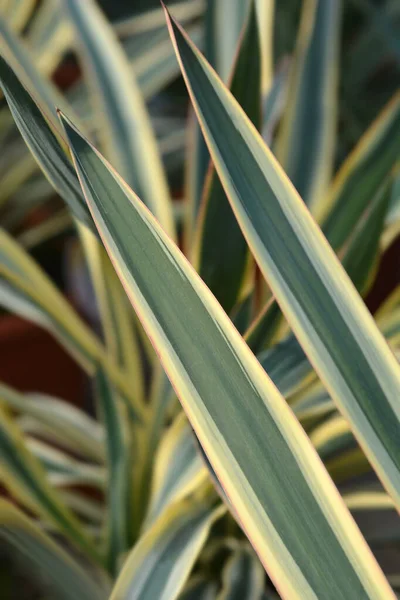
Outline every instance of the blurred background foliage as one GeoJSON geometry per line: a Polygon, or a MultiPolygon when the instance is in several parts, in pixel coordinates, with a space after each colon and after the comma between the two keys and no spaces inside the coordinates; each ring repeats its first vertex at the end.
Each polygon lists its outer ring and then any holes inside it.
{"type": "MultiPolygon", "coordinates": [[[[341,48],[341,73],[339,94],[340,116],[339,125],[341,136],[337,159],[339,164],[366,128],[399,85],[400,71],[400,3],[396,0],[344,0],[341,48]]],[[[275,7],[274,46],[276,65],[283,56],[293,52],[301,8],[301,0],[279,0],[275,7]]],[[[137,0],[133,2],[126,2],[122,0],[100,0],[100,4],[111,20],[117,23],[121,19],[158,7],[158,0],[137,0]]],[[[178,91],[174,88],[175,93],[185,95],[183,83],[178,91]]],[[[216,0],[207,0],[212,3],[216,0]]]]}
{"type": "MultiPolygon", "coordinates": [[[[336,146],[336,168],[340,165],[366,129],[398,87],[400,76],[400,3],[396,0],[344,0],[340,55],[338,142],[336,146]]],[[[112,22],[134,68],[149,108],[160,144],[165,165],[174,197],[181,197],[183,192],[185,131],[189,104],[185,87],[180,76],[164,24],[160,19],[159,0],[101,0],[99,3],[112,22]]],[[[0,179],[2,183],[0,194],[0,217],[3,226],[12,232],[22,233],[24,243],[31,247],[34,255],[57,281],[60,277],[60,264],[51,264],[45,244],[46,232],[54,239],[54,231],[59,229],[60,235],[72,231],[68,226],[69,217],[36,167],[16,129],[9,124],[0,130],[0,142],[6,144],[8,151],[0,156],[0,179]],[[53,217],[52,225],[43,226],[43,215],[53,217]]],[[[73,44],[73,37],[66,24],[64,15],[57,0],[33,0],[26,3],[27,9],[14,19],[14,31],[32,52],[43,74],[50,76],[71,102],[75,110],[84,121],[92,118],[87,88],[81,78],[81,74],[73,44]]],[[[275,68],[280,68],[285,58],[292,55],[295,44],[301,8],[301,0],[280,0],[276,3],[273,34],[275,68]]],[[[183,7],[182,21],[198,46],[207,52],[204,43],[204,13],[216,0],[176,0],[170,5],[183,7]]],[[[0,118],[7,122],[8,114],[3,97],[0,101],[0,118]]]]}

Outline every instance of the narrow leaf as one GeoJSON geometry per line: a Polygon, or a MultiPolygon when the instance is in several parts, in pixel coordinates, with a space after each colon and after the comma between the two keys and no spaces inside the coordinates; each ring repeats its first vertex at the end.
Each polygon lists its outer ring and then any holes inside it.
{"type": "Polygon", "coordinates": [[[360,294],[366,294],[367,291],[373,280],[379,258],[380,241],[389,204],[391,188],[391,182],[389,178],[378,190],[375,197],[351,235],[343,251],[342,264],[360,294]]]}
{"type": "MultiPolygon", "coordinates": [[[[199,274],[228,314],[238,300],[249,257],[248,248],[214,168],[210,166],[199,215],[197,227],[193,263],[199,274]]],[[[261,61],[257,19],[255,5],[252,1],[247,24],[243,33],[233,70],[230,88],[234,96],[257,128],[261,126],[261,61]]]]}
{"type": "Polygon", "coordinates": [[[288,91],[288,104],[283,116],[277,148],[277,158],[304,201],[315,215],[321,211],[320,203],[324,200],[326,188],[330,181],[333,167],[336,133],[338,50],[340,27],[341,2],[337,0],[305,0],[302,4],[302,15],[294,58],[291,67],[291,73],[288,91]]]}
{"type": "Polygon", "coordinates": [[[33,416],[53,430],[59,438],[61,443],[66,441],[77,453],[97,462],[101,463],[104,459],[104,432],[101,426],[91,417],[71,404],[56,398],[41,394],[22,394],[0,382],[0,401],[16,411],[33,416]]]}
{"type": "Polygon", "coordinates": [[[107,585],[104,577],[104,586],[100,585],[98,576],[96,581],[56,543],[50,538],[45,533],[20,511],[4,500],[0,500],[0,537],[7,545],[11,553],[15,553],[18,558],[23,559],[26,568],[33,578],[40,583],[41,591],[50,597],[56,597],[61,600],[99,600],[107,598],[107,585]]]}
{"type": "Polygon", "coordinates": [[[131,504],[131,487],[132,479],[130,471],[131,459],[126,409],[122,404],[109,382],[101,366],[97,371],[95,378],[95,384],[96,396],[100,413],[106,434],[105,442],[107,451],[108,474],[107,495],[108,511],[106,519],[107,551],[108,562],[111,573],[116,574],[118,570],[118,561],[122,554],[126,552],[129,546],[129,523],[131,504]]]}
{"type": "Polygon", "coordinates": [[[110,600],[152,600],[156,598],[162,600],[175,600],[184,586],[196,559],[206,540],[212,525],[224,512],[224,508],[220,507],[212,511],[206,507],[181,503],[173,507],[144,534],[129,556],[113,590],[110,600]]]}
{"type": "Polygon", "coordinates": [[[84,191],[102,237],[123,284],[158,353],[207,456],[257,553],[286,598],[298,598],[299,587],[305,596],[323,595],[330,598],[349,595],[356,589],[372,598],[390,596],[390,590],[303,430],[280,395],[214,298],[190,265],[144,206],[95,149],[84,140],[70,122],[63,119],[84,191]],[[302,519],[298,518],[299,497],[304,508],[302,519]]]}
{"type": "Polygon", "coordinates": [[[23,438],[18,428],[7,415],[4,410],[0,408],[0,447],[2,459],[1,468],[1,476],[7,487],[20,498],[26,504],[47,518],[64,534],[93,558],[99,561],[99,557],[91,542],[86,538],[79,524],[70,512],[62,503],[46,480],[44,472],[39,462],[29,451],[25,445],[23,438]]]}
{"type": "Polygon", "coordinates": [[[260,600],[265,584],[264,572],[260,563],[255,555],[250,551],[246,549],[238,549],[233,554],[223,569],[222,578],[222,590],[218,596],[218,600],[260,600]]]}
{"type": "Polygon", "coordinates": [[[155,461],[152,489],[145,525],[147,527],[160,515],[162,511],[172,503],[182,499],[196,489],[207,477],[207,473],[197,449],[191,428],[188,425],[185,417],[182,412],[176,419],[164,436],[160,444],[155,461]]]}
{"type": "Polygon", "coordinates": [[[288,322],[331,396],[349,421],[362,447],[390,494],[400,507],[400,455],[398,451],[398,441],[400,434],[400,367],[343,269],[290,182],[239,106],[205,60],[175,22],[170,21],[170,31],[187,85],[217,170],[248,243],[288,322]]]}
{"type": "Polygon", "coordinates": [[[354,149],[341,167],[335,178],[324,206],[324,213],[321,217],[322,229],[332,247],[337,250],[342,246],[354,228],[360,217],[370,204],[381,186],[393,168],[400,154],[400,92],[398,92],[387,105],[362,137],[354,149]]]}
{"type": "Polygon", "coordinates": [[[73,214],[88,226],[93,227],[92,220],[83,199],[77,178],[63,148],[60,145],[59,141],[46,120],[42,112],[4,59],[0,56],[0,83],[16,124],[34,157],[53,186],[69,206],[73,214]]]}
{"type": "Polygon", "coordinates": [[[93,0],[66,0],[65,3],[81,44],[88,75],[95,88],[95,98],[102,108],[101,112],[105,117],[102,132],[105,150],[111,161],[132,187],[142,198],[170,234],[174,238],[174,226],[167,183],[157,148],[156,142],[146,107],[125,54],[107,21],[93,0]]]}
{"type": "Polygon", "coordinates": [[[217,594],[217,587],[216,583],[208,581],[204,579],[198,578],[194,578],[189,583],[183,593],[179,596],[179,600],[216,600],[217,594]]]}

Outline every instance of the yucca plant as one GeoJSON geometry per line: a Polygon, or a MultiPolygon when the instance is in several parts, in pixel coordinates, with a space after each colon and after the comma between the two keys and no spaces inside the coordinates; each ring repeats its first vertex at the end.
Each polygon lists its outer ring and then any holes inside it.
{"type": "Polygon", "coordinates": [[[39,394],[22,394],[5,385],[0,386],[1,481],[9,497],[0,501],[0,536],[8,550],[37,583],[40,597],[133,599],[214,598],[393,598],[399,582],[398,564],[400,465],[399,391],[400,288],[396,288],[372,318],[362,300],[374,283],[381,254],[397,236],[399,223],[400,96],[393,96],[335,175],[338,60],[340,13],[337,0],[304,1],[295,52],[288,69],[284,61],[274,75],[272,56],[273,5],[267,1],[231,3],[232,21],[221,37],[213,35],[223,3],[209,2],[203,48],[221,78],[165,8],[165,16],[175,53],[192,102],[185,193],[177,205],[171,200],[165,171],[141,89],[112,28],[92,0],[64,0],[68,27],[75,31],[83,67],[93,98],[93,115],[83,120],[40,71],[12,32],[2,24],[0,81],[11,115],[41,170],[69,209],[90,272],[104,331],[101,340],[85,323],[28,253],[4,228],[0,233],[0,301],[3,307],[48,328],[92,379],[97,414],[93,417],[59,399],[39,394]]]}

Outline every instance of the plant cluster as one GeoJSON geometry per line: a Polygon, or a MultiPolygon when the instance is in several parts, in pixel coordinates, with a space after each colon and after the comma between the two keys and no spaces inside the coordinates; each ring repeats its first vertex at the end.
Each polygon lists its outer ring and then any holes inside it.
{"type": "Polygon", "coordinates": [[[50,0],[35,7],[35,2],[8,1],[0,20],[0,85],[5,98],[0,110],[1,173],[0,300],[1,307],[49,330],[93,381],[94,415],[41,392],[25,394],[0,383],[0,480],[5,493],[0,501],[0,541],[38,590],[39,598],[141,600],[364,598],[389,600],[400,587],[398,562],[400,486],[400,286],[395,287],[372,317],[364,302],[377,277],[381,256],[398,236],[400,220],[400,94],[395,92],[337,168],[348,139],[338,92],[342,16],[338,0],[304,0],[292,55],[274,61],[274,5],[270,0],[211,2],[186,1],[109,23],[94,0],[50,0]],[[29,251],[64,230],[73,230],[93,287],[102,330],[99,336],[73,307],[29,251]],[[77,55],[84,76],[63,94],[53,83],[52,73],[68,51],[77,55]],[[181,105],[171,112],[171,82],[182,72],[193,110],[187,122],[181,105]],[[19,235],[24,214],[45,202],[53,207],[47,221],[19,235]]]}

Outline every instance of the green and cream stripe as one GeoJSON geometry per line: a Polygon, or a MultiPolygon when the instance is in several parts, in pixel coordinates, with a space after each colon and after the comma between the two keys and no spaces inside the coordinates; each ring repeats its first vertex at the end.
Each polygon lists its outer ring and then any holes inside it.
{"type": "Polygon", "coordinates": [[[145,207],[92,146],[85,140],[65,117],[64,124],[83,189],[97,226],[119,276],[152,342],[156,349],[209,460],[244,529],[265,567],[285,598],[349,598],[354,591],[369,598],[392,598],[391,590],[307,437],[286,403],[211,294],[183,256],[145,207]]]}
{"type": "Polygon", "coordinates": [[[293,186],[246,116],[206,61],[175,22],[169,21],[170,31],[189,91],[217,170],[248,243],[288,322],[332,398],[349,421],[360,444],[396,504],[400,507],[400,454],[398,450],[400,431],[400,368],[394,356],[342,267],[293,186]]]}

